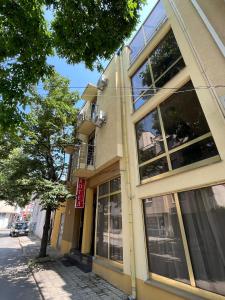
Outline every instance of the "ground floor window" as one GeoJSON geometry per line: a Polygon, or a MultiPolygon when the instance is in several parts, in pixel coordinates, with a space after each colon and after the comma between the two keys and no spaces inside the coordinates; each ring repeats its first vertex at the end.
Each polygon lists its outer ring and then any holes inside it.
{"type": "Polygon", "coordinates": [[[123,258],[123,254],[122,231],[122,222],[121,199],[121,191],[120,176],[99,186],[98,193],[97,216],[97,222],[96,245],[96,255],[115,261],[121,262],[122,264],[123,258]]]}
{"type": "Polygon", "coordinates": [[[225,224],[225,184],[221,184],[214,186],[206,187],[199,189],[151,198],[143,201],[149,267],[150,272],[186,283],[225,296],[225,236],[224,232],[225,224]]]}

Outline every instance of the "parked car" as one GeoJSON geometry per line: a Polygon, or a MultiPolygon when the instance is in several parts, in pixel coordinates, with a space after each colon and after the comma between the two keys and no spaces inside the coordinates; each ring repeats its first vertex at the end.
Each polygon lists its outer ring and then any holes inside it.
{"type": "Polygon", "coordinates": [[[16,223],[15,223],[11,226],[10,231],[10,236],[13,237],[21,235],[28,235],[29,231],[28,223],[26,222],[18,222],[16,223]]]}

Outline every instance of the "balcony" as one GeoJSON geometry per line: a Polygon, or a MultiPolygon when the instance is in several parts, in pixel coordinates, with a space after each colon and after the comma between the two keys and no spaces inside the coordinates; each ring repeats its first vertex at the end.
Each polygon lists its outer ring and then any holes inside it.
{"type": "Polygon", "coordinates": [[[82,99],[86,101],[93,102],[97,97],[97,87],[94,85],[90,83],[89,82],[83,93],[81,96],[82,99]]]}
{"type": "Polygon", "coordinates": [[[162,25],[167,19],[166,11],[165,10],[163,6],[162,0],[161,0],[157,2],[157,3],[150,13],[149,15],[143,24],[134,37],[129,45],[131,51],[130,54],[130,64],[132,64],[147,45],[153,38],[162,25]]]}
{"type": "Polygon", "coordinates": [[[95,146],[89,144],[83,143],[76,147],[76,152],[72,155],[74,156],[71,168],[73,169],[71,171],[74,176],[78,177],[87,178],[93,175],[93,174],[95,170],[95,146]]]}
{"type": "Polygon", "coordinates": [[[93,119],[96,113],[97,109],[96,105],[94,104],[92,104],[80,112],[78,116],[77,125],[77,132],[83,134],[88,135],[94,130],[96,126],[93,121],[93,119]]]}

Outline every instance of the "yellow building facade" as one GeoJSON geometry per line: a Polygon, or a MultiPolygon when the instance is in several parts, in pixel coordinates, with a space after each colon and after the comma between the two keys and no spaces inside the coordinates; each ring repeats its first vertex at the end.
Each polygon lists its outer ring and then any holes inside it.
{"type": "Polygon", "coordinates": [[[225,299],[225,236],[224,232],[225,218],[225,109],[225,31],[224,26],[225,4],[223,0],[164,0],[158,2],[129,45],[118,51],[105,70],[97,85],[88,84],[82,96],[86,102],[79,115],[77,133],[78,143],[68,150],[71,155],[69,182],[73,190],[76,186],[76,178],[86,178],[86,196],[84,209],[76,208],[74,201],[67,201],[64,208],[57,212],[52,237],[52,244],[64,253],[75,250],[92,259],[92,270],[136,299],[144,300],[225,299]]]}

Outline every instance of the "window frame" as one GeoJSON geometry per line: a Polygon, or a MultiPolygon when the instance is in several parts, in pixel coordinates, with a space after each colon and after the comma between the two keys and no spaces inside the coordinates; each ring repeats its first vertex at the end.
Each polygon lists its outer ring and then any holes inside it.
{"type": "MultiPolygon", "coordinates": [[[[116,195],[120,194],[121,204],[121,210],[122,212],[122,202],[121,183],[121,176],[115,176],[109,180],[100,184],[97,188],[97,198],[96,213],[95,232],[95,239],[94,256],[121,269],[123,268],[123,261],[120,262],[120,261],[110,259],[110,196],[116,195]],[[108,198],[108,244],[108,256],[107,258],[99,255],[97,253],[97,236],[98,216],[98,207],[99,199],[103,199],[104,198],[108,198]],[[110,182],[118,178],[120,178],[120,189],[116,191],[112,192],[110,190],[110,182]],[[99,195],[99,186],[107,183],[108,185],[108,193],[101,195],[99,195]]],[[[122,227],[122,236],[123,234],[123,225],[122,227]]],[[[121,217],[122,217],[122,213],[121,212],[121,217]]]]}
{"type": "MultiPolygon", "coordinates": [[[[139,181],[138,185],[140,185],[157,180],[170,176],[183,172],[204,166],[210,164],[217,162],[221,160],[218,149],[217,148],[218,153],[217,155],[204,159],[198,161],[172,170],[172,165],[170,155],[197,143],[205,140],[208,138],[213,138],[211,131],[208,132],[196,138],[195,138],[169,150],[168,148],[166,136],[165,129],[162,118],[160,106],[162,104],[174,95],[172,94],[168,94],[168,96],[161,101],[152,106],[151,110],[146,113],[141,119],[137,120],[134,124],[135,129],[135,133],[137,160],[137,164],[139,177],[139,181]],[[155,110],[157,110],[158,114],[160,127],[163,141],[164,145],[164,153],[161,154],[139,164],[139,158],[138,154],[139,150],[137,136],[136,125],[140,122],[155,110]],[[143,179],[141,179],[140,168],[164,157],[166,157],[168,165],[168,171],[154,176],[143,179]]],[[[184,83],[175,90],[177,91],[183,88],[187,84],[192,82],[189,76],[184,83]]],[[[205,117],[206,118],[205,114],[200,102],[197,93],[196,95],[199,103],[205,117]]],[[[206,121],[207,123],[207,118],[206,121]]]]}
{"type": "Polygon", "coordinates": [[[161,90],[165,84],[166,84],[181,71],[186,67],[183,57],[178,44],[174,35],[172,28],[170,27],[168,31],[162,37],[157,44],[150,52],[147,56],[147,57],[135,70],[130,76],[131,87],[132,95],[132,102],[133,112],[134,112],[138,110],[147,102],[153,97],[157,94],[157,92],[161,90]],[[152,68],[151,60],[151,56],[157,48],[165,39],[172,31],[172,33],[176,42],[181,55],[158,77],[154,79],[154,74],[152,68]],[[132,78],[135,76],[139,69],[141,69],[144,64],[148,65],[148,66],[150,73],[152,84],[148,87],[144,88],[142,88],[146,90],[144,91],[135,98],[135,95],[133,95],[133,90],[135,90],[135,87],[133,87],[132,78]],[[167,72],[173,68],[176,64],[178,64],[182,59],[184,64],[184,65],[182,69],[179,71],[171,78],[161,87],[157,90],[157,83],[163,76],[167,74],[167,72]],[[149,99],[144,102],[139,108],[135,109],[135,105],[140,99],[146,95],[147,94],[149,99]]]}
{"type": "Polygon", "coordinates": [[[191,261],[190,251],[188,245],[182,214],[179,199],[178,193],[191,191],[193,190],[197,190],[208,187],[212,187],[218,185],[225,184],[224,180],[216,182],[209,184],[202,184],[201,186],[185,188],[180,190],[171,191],[169,192],[156,194],[151,196],[147,195],[146,197],[140,198],[142,210],[143,224],[144,244],[146,257],[146,261],[148,273],[148,278],[145,283],[155,286],[154,282],[158,282],[160,284],[164,284],[175,289],[174,293],[176,294],[176,290],[180,289],[188,293],[196,295],[201,297],[205,297],[205,299],[212,300],[225,300],[225,296],[220,294],[215,293],[211,291],[200,288],[196,286],[194,273],[193,270],[193,265],[191,261]],[[150,263],[148,255],[147,237],[146,230],[146,226],[144,208],[144,200],[153,198],[154,197],[166,196],[171,194],[175,202],[175,206],[177,211],[178,220],[181,233],[181,237],[183,244],[186,262],[187,264],[190,282],[190,284],[188,284],[154,273],[150,271],[150,263]]]}

